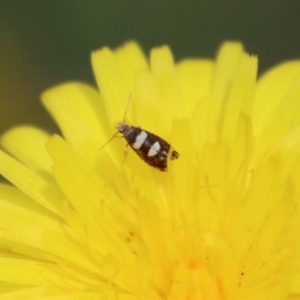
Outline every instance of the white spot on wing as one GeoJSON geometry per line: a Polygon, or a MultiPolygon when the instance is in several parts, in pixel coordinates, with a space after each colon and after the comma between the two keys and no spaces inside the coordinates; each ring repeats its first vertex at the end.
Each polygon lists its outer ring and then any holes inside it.
{"type": "Polygon", "coordinates": [[[145,131],[141,131],[139,135],[137,135],[135,142],[133,145],[133,148],[138,149],[140,148],[145,141],[147,137],[147,133],[145,131]]]}
{"type": "Polygon", "coordinates": [[[156,142],[151,146],[150,150],[149,150],[147,155],[150,157],[155,156],[157,154],[161,147],[160,146],[159,142],[158,141],[156,142]]]}

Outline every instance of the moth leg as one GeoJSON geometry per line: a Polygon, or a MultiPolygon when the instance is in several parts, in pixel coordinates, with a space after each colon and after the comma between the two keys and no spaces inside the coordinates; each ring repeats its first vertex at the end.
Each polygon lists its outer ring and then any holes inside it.
{"type": "Polygon", "coordinates": [[[123,153],[124,151],[124,159],[122,164],[124,164],[125,161],[127,157],[128,153],[128,145],[130,144],[127,143],[124,148],[123,153]]]}

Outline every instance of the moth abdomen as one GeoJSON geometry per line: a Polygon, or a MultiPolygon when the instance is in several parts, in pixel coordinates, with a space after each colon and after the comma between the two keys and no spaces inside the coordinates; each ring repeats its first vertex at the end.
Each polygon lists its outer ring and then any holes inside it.
{"type": "Polygon", "coordinates": [[[131,126],[128,125],[123,122],[119,122],[117,126],[118,132],[122,134],[128,144],[139,156],[142,159],[149,165],[158,169],[162,171],[167,171],[168,157],[169,155],[171,160],[178,159],[180,154],[174,150],[170,150],[171,148],[170,144],[160,137],[154,134],[139,127],[131,126]]]}

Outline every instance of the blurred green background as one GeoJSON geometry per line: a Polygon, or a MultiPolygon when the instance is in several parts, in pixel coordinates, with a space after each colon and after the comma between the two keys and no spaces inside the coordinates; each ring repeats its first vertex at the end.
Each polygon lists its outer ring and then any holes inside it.
{"type": "Polygon", "coordinates": [[[131,39],[138,40],[147,55],[152,47],[164,44],[170,45],[176,60],[186,57],[214,57],[219,46],[225,40],[239,40],[243,42],[248,53],[259,55],[260,73],[268,68],[285,60],[300,57],[300,0],[129,0],[72,0],[53,0],[49,1],[27,0],[0,0],[0,7],[0,128],[0,134],[10,127],[23,123],[38,125],[53,133],[59,130],[39,102],[41,91],[65,81],[78,80],[95,85],[90,63],[90,55],[92,51],[107,45],[114,48],[131,39]]]}

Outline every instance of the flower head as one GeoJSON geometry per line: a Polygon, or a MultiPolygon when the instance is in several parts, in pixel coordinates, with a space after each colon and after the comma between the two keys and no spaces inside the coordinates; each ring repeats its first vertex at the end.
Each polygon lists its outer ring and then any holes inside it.
{"type": "Polygon", "coordinates": [[[136,44],[131,42],[114,52],[106,48],[92,54],[92,62],[99,90],[82,83],[66,83],[46,91],[42,97],[43,103],[59,125],[64,137],[52,136],[37,128],[22,126],[8,132],[1,138],[0,171],[15,187],[2,184],[0,188],[0,276],[2,299],[170,299],[285,299],[300,296],[299,242],[300,158],[300,63],[296,61],[284,63],[269,71],[257,81],[257,58],[246,54],[239,43],[225,43],[221,48],[215,61],[204,59],[191,59],[175,64],[168,47],[153,49],[148,62],[136,44]],[[124,162],[123,148],[127,144],[124,138],[115,138],[106,144],[116,131],[116,125],[123,119],[127,98],[132,94],[125,120],[126,124],[142,128],[158,136],[174,147],[181,154],[177,160],[168,160],[168,172],[160,172],[144,162],[131,149],[124,162]]]}

